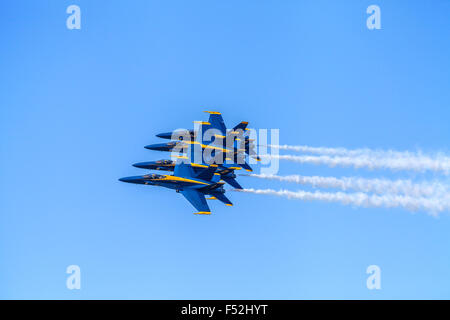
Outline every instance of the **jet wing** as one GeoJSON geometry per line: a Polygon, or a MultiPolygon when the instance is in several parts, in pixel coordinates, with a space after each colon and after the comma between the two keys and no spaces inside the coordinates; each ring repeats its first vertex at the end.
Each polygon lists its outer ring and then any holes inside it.
{"type": "Polygon", "coordinates": [[[248,123],[249,122],[243,121],[241,122],[233,128],[233,131],[242,130],[242,131],[246,130],[248,123]]]}
{"type": "Polygon", "coordinates": [[[196,214],[211,214],[210,208],[209,207],[206,201],[205,196],[204,194],[197,191],[193,189],[188,188],[181,191],[180,191],[183,195],[198,211],[196,214]]]}
{"type": "Polygon", "coordinates": [[[224,176],[223,175],[222,180],[223,180],[227,183],[234,187],[236,189],[243,189],[241,185],[237,182],[235,178],[224,176]]]}
{"type": "Polygon", "coordinates": [[[228,206],[233,206],[232,202],[222,193],[220,192],[216,192],[212,191],[211,190],[210,195],[214,197],[218,200],[224,203],[228,206]]]}
{"type": "Polygon", "coordinates": [[[195,174],[191,165],[183,162],[181,159],[178,159],[174,168],[174,175],[180,177],[193,177],[195,174]]]}
{"type": "Polygon", "coordinates": [[[224,121],[221,115],[221,113],[212,111],[204,111],[210,114],[209,121],[210,125],[211,123],[211,128],[217,129],[222,134],[220,135],[225,136],[227,131],[226,128],[224,121]]]}

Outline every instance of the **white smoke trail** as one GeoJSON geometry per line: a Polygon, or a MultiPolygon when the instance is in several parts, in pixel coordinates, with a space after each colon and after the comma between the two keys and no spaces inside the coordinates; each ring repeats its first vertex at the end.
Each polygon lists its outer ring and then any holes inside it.
{"type": "Polygon", "coordinates": [[[259,189],[243,189],[241,190],[235,189],[235,191],[258,194],[272,195],[294,199],[313,201],[313,200],[329,202],[337,202],[346,205],[353,205],[359,207],[372,207],[377,208],[381,207],[390,208],[400,207],[412,211],[423,210],[436,217],[440,211],[449,211],[450,207],[450,201],[447,199],[442,199],[432,198],[428,199],[424,198],[414,198],[409,196],[391,195],[369,195],[365,193],[346,193],[340,192],[332,193],[315,191],[317,192],[309,192],[300,190],[295,192],[287,190],[259,189]]]}
{"type": "Polygon", "coordinates": [[[266,145],[272,148],[276,148],[282,150],[288,150],[300,152],[320,155],[341,156],[364,156],[362,155],[378,158],[401,158],[424,157],[445,159],[449,160],[450,157],[442,153],[426,154],[419,150],[414,152],[410,151],[383,150],[381,149],[372,149],[366,148],[350,149],[339,147],[335,148],[325,147],[312,147],[304,145],[293,146],[291,145],[266,145]]]}
{"type": "Polygon", "coordinates": [[[429,182],[415,183],[410,180],[369,179],[354,177],[344,177],[340,178],[332,177],[310,176],[294,175],[283,176],[263,174],[247,174],[246,176],[254,177],[264,179],[291,182],[304,185],[310,185],[317,188],[335,188],[345,190],[353,190],[362,192],[366,192],[378,194],[402,194],[414,197],[431,197],[435,198],[442,197],[450,197],[450,191],[448,185],[438,182],[429,182]]]}
{"type": "Polygon", "coordinates": [[[381,169],[400,170],[410,170],[422,172],[429,170],[430,171],[440,172],[449,175],[450,173],[450,158],[446,157],[438,158],[431,158],[426,156],[408,157],[385,158],[371,157],[366,155],[354,156],[335,156],[331,157],[326,155],[316,156],[302,155],[298,156],[292,155],[269,155],[268,154],[259,156],[274,159],[279,159],[302,163],[308,163],[320,165],[327,165],[331,167],[340,166],[345,166],[357,168],[381,169]]]}

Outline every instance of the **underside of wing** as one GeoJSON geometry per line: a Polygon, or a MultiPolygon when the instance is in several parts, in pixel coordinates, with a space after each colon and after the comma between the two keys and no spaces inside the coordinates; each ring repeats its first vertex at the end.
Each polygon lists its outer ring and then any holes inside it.
{"type": "Polygon", "coordinates": [[[232,206],[233,205],[231,201],[224,195],[224,193],[212,191],[211,190],[210,195],[214,197],[218,200],[222,202],[228,206],[232,206]]]}
{"type": "Polygon", "coordinates": [[[223,176],[222,179],[223,180],[227,183],[234,187],[234,188],[239,189],[243,189],[241,185],[238,183],[236,179],[231,177],[223,176]]]}
{"type": "Polygon", "coordinates": [[[211,214],[211,212],[205,198],[205,195],[193,189],[187,189],[180,191],[183,195],[198,211],[196,214],[211,214]]]}

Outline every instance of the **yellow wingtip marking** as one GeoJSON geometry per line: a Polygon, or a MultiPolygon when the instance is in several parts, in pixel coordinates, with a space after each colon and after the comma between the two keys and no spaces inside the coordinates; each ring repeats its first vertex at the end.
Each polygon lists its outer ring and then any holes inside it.
{"type": "Polygon", "coordinates": [[[192,122],[204,125],[211,125],[211,123],[202,121],[194,121],[192,122]]]}
{"type": "Polygon", "coordinates": [[[226,204],[226,206],[233,206],[233,204],[226,204]]]}
{"type": "Polygon", "coordinates": [[[187,182],[199,184],[208,185],[208,183],[202,182],[196,180],[190,179],[185,178],[172,175],[165,175],[161,178],[153,179],[155,181],[174,181],[187,182]]]}
{"type": "Polygon", "coordinates": [[[213,196],[214,197],[206,198],[208,200],[217,200],[217,198],[213,196]]]}
{"type": "Polygon", "coordinates": [[[212,114],[216,114],[220,115],[222,113],[215,111],[203,111],[206,113],[212,114]]]}
{"type": "Polygon", "coordinates": [[[254,170],[246,169],[246,171],[251,172],[254,170]]]}
{"type": "Polygon", "coordinates": [[[212,212],[201,211],[199,212],[193,213],[195,214],[210,215],[211,213],[212,212]]]}

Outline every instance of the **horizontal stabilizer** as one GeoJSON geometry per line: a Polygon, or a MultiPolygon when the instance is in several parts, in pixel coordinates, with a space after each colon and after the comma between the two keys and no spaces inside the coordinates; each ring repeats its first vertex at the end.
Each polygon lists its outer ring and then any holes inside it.
{"type": "Polygon", "coordinates": [[[218,112],[213,112],[209,111],[208,113],[210,114],[209,119],[209,123],[211,123],[211,128],[217,130],[218,132],[221,136],[225,136],[226,134],[226,127],[223,119],[220,113],[218,112]]]}
{"type": "Polygon", "coordinates": [[[245,162],[241,164],[238,164],[247,171],[252,172],[253,170],[250,166],[250,165],[245,162]]]}
{"type": "Polygon", "coordinates": [[[215,192],[214,191],[210,193],[210,195],[215,197],[218,200],[224,203],[228,206],[232,206],[233,205],[231,201],[223,194],[225,193],[215,192]]]}
{"type": "Polygon", "coordinates": [[[223,177],[222,176],[222,180],[224,180],[224,181],[232,186],[237,189],[243,189],[240,184],[236,181],[237,180],[231,177],[225,177],[227,176],[223,177]]]}
{"type": "Polygon", "coordinates": [[[207,168],[200,171],[199,172],[195,177],[196,178],[201,179],[207,181],[211,181],[216,170],[217,170],[218,166],[214,164],[211,165],[207,167],[207,168]]]}

